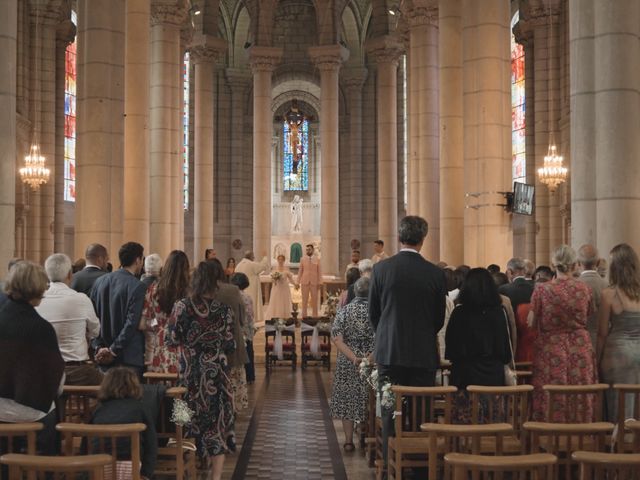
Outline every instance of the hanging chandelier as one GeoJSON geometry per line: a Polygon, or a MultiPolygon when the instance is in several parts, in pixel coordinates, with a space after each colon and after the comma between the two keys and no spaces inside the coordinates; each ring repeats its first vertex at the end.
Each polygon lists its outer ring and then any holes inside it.
{"type": "Polygon", "coordinates": [[[563,166],[563,157],[558,155],[557,154],[557,149],[555,144],[549,144],[548,153],[544,158],[543,167],[538,169],[538,174],[539,180],[549,188],[550,192],[554,192],[558,186],[566,181],[568,170],[567,168],[563,166]]]}
{"type": "Polygon", "coordinates": [[[50,170],[46,166],[46,162],[45,157],[41,155],[40,147],[37,143],[33,143],[30,148],[30,152],[24,159],[24,167],[20,168],[19,173],[23,182],[31,187],[35,191],[49,180],[50,174],[50,170]]]}

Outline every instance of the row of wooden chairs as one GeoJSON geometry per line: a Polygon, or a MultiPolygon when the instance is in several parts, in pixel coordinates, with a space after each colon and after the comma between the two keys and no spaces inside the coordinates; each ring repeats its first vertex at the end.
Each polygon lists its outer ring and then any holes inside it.
{"type": "MultiPolygon", "coordinates": [[[[268,375],[279,362],[284,362],[291,363],[291,367],[294,371],[297,366],[298,356],[297,352],[296,333],[295,329],[285,329],[280,332],[282,339],[282,359],[279,359],[275,351],[276,333],[274,330],[269,331],[265,330],[265,365],[266,371],[268,375]]],[[[302,330],[300,333],[301,340],[300,349],[301,355],[300,357],[302,369],[306,369],[310,363],[316,363],[323,366],[330,372],[331,367],[331,336],[330,332],[322,331],[318,332],[319,340],[319,356],[316,358],[311,352],[311,343],[313,332],[312,330],[302,330]]],[[[319,320],[327,321],[327,319],[313,318],[308,318],[303,320],[303,322],[315,325],[319,320]]],[[[285,323],[289,327],[294,324],[294,319],[287,319],[285,323]]],[[[272,322],[267,322],[267,324],[272,324],[272,322]]]]}

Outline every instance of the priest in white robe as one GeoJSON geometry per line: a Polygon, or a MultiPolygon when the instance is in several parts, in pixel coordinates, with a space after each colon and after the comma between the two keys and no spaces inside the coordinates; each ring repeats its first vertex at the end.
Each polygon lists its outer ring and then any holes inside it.
{"type": "Polygon", "coordinates": [[[244,257],[237,265],[235,269],[235,273],[244,273],[249,278],[249,286],[244,292],[250,296],[253,302],[254,312],[254,318],[255,324],[263,324],[264,318],[260,273],[270,270],[270,264],[268,259],[265,255],[260,262],[255,261],[255,254],[251,251],[246,251],[244,257]]]}

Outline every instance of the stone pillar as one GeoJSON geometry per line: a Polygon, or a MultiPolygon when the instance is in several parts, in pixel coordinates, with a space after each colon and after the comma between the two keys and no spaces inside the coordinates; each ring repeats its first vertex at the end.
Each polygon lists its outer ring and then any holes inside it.
{"type": "Polygon", "coordinates": [[[186,17],[187,12],[182,3],[175,0],[153,0],[151,6],[151,59],[150,96],[150,239],[148,252],[154,252],[166,257],[175,246],[177,224],[175,201],[176,202],[175,188],[176,163],[181,163],[181,150],[177,148],[180,111],[177,107],[177,81],[181,66],[180,53],[180,28],[186,17]]]}
{"type": "Polygon", "coordinates": [[[253,248],[257,257],[268,255],[271,250],[271,222],[272,212],[271,189],[272,170],[271,159],[272,130],[273,126],[271,106],[272,96],[272,72],[282,56],[282,49],[273,47],[253,46],[250,51],[250,59],[253,76],[253,205],[253,248]]]}
{"type": "Polygon", "coordinates": [[[124,240],[135,241],[148,248],[150,239],[149,230],[150,198],[149,175],[150,171],[149,150],[149,69],[150,47],[150,0],[128,0],[126,8],[125,86],[124,155],[124,240]]]}
{"type": "Polygon", "coordinates": [[[464,208],[463,125],[462,26],[462,0],[441,0],[439,7],[439,63],[440,83],[440,136],[439,140],[440,160],[440,196],[440,259],[451,265],[461,265],[464,261],[464,208]]]}
{"type": "Polygon", "coordinates": [[[420,2],[409,12],[410,40],[410,47],[414,52],[412,56],[417,65],[412,68],[417,85],[412,86],[415,96],[412,104],[414,121],[417,121],[417,132],[414,131],[417,148],[417,181],[413,184],[418,191],[418,214],[429,222],[429,232],[421,252],[427,259],[438,261],[440,256],[439,197],[439,148],[438,131],[439,127],[438,84],[438,13],[437,8],[427,4],[427,2],[420,2]]]}
{"type": "Polygon", "coordinates": [[[485,266],[491,263],[505,265],[512,254],[512,235],[509,216],[499,204],[504,203],[504,197],[497,192],[510,191],[512,182],[511,161],[511,139],[510,28],[510,0],[487,0],[480,2],[473,0],[463,0],[462,11],[463,45],[464,143],[465,193],[478,196],[469,198],[468,203],[477,207],[465,209],[465,224],[464,237],[465,263],[474,266],[485,266]]]}
{"type": "Polygon", "coordinates": [[[402,50],[401,44],[392,37],[386,36],[372,39],[368,42],[367,49],[369,54],[376,61],[377,149],[378,183],[377,187],[378,195],[378,237],[385,242],[385,250],[390,254],[397,252],[397,227],[398,223],[397,202],[397,121],[396,113],[397,105],[397,72],[398,60],[402,50]]]}
{"type": "Polygon", "coordinates": [[[123,213],[124,103],[125,0],[121,0],[78,0],[78,25],[77,140],[77,184],[75,257],[83,257],[87,244],[98,242],[106,246],[113,257],[122,242],[123,213]]]}
{"type": "Polygon", "coordinates": [[[195,72],[194,159],[194,249],[196,258],[204,253],[205,249],[213,245],[214,229],[214,153],[215,149],[214,142],[215,135],[214,114],[214,80],[215,62],[226,47],[226,41],[204,34],[195,36],[191,54],[192,60],[195,64],[195,72]]]}
{"type": "MultiPolygon", "coordinates": [[[[231,91],[231,114],[230,123],[233,127],[230,134],[231,152],[230,162],[234,166],[231,170],[231,204],[230,231],[232,235],[232,241],[239,238],[245,247],[249,244],[252,237],[252,198],[253,192],[246,187],[253,184],[253,167],[251,158],[244,154],[246,131],[244,127],[247,114],[247,91],[252,79],[249,71],[229,68],[225,71],[228,85],[231,91]]],[[[231,256],[238,253],[231,250],[231,256]]]]}
{"type": "Polygon", "coordinates": [[[76,28],[68,17],[57,25],[56,40],[55,89],[55,168],[57,175],[49,181],[55,181],[54,226],[54,251],[72,254],[72,251],[67,251],[65,247],[65,212],[64,189],[64,165],[65,161],[64,150],[65,101],[66,47],[75,40],[76,28]]]}
{"type": "Polygon", "coordinates": [[[0,111],[5,112],[0,117],[0,223],[3,227],[0,231],[0,277],[4,278],[8,262],[14,256],[15,242],[15,222],[16,192],[15,188],[16,170],[16,82],[17,54],[17,0],[8,0],[0,3],[0,50],[3,54],[3,67],[6,75],[0,76],[0,111]]]}
{"type": "Polygon", "coordinates": [[[363,85],[367,75],[367,69],[353,67],[343,70],[343,82],[347,92],[349,116],[349,145],[348,149],[349,155],[348,165],[350,182],[348,186],[348,209],[342,210],[347,212],[348,219],[349,240],[362,238],[363,224],[363,211],[362,206],[363,202],[362,163],[362,93],[363,85]]]}
{"type": "MultiPolygon", "coordinates": [[[[593,0],[594,35],[592,55],[595,59],[594,105],[596,160],[595,171],[590,171],[592,177],[596,179],[596,216],[597,246],[604,257],[617,243],[626,242],[638,250],[640,246],[640,218],[637,213],[640,208],[640,170],[638,166],[640,155],[640,140],[637,135],[640,130],[640,112],[638,108],[640,97],[640,25],[637,21],[640,16],[640,2],[611,2],[604,0],[593,0]]],[[[577,57],[578,70],[585,59],[577,57]]],[[[577,160],[578,156],[572,154],[572,159],[577,160]]]]}
{"type": "Polygon", "coordinates": [[[348,51],[340,45],[325,45],[309,48],[309,55],[320,72],[321,90],[320,124],[321,152],[321,229],[322,255],[321,260],[322,272],[327,275],[340,275],[339,254],[339,188],[338,184],[339,174],[338,168],[339,162],[339,138],[338,134],[339,116],[339,70],[341,63],[348,59],[348,51]]]}

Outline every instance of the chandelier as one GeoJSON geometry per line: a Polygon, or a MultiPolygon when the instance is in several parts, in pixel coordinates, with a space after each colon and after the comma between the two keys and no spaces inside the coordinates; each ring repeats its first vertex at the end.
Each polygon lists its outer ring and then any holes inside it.
{"type": "Polygon", "coordinates": [[[544,158],[543,167],[538,169],[538,174],[539,180],[549,188],[550,192],[554,192],[558,186],[566,181],[568,170],[567,168],[563,166],[563,157],[558,155],[557,154],[557,149],[555,144],[549,144],[548,154],[544,158]]]}
{"type": "Polygon", "coordinates": [[[48,182],[50,175],[50,170],[46,166],[45,157],[41,155],[40,146],[36,143],[32,143],[29,154],[24,159],[24,167],[19,169],[20,176],[23,182],[31,187],[35,191],[43,184],[48,182]]]}

